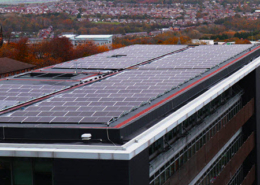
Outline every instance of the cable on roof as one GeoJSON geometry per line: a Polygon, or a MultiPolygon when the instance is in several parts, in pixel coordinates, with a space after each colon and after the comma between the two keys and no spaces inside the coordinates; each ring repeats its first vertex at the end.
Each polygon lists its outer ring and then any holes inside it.
{"type": "Polygon", "coordinates": [[[108,128],[110,123],[108,121],[107,123],[107,130],[106,128],[107,133],[107,137],[108,141],[109,141],[115,146],[117,145],[112,141],[110,140],[109,135],[108,128]]]}

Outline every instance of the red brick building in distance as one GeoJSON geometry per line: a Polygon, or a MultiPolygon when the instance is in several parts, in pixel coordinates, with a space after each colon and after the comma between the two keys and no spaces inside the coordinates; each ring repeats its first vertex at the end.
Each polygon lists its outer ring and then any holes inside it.
{"type": "Polygon", "coordinates": [[[2,78],[17,74],[32,70],[36,66],[22,62],[8,58],[4,57],[5,58],[0,58],[0,78],[2,78]]]}

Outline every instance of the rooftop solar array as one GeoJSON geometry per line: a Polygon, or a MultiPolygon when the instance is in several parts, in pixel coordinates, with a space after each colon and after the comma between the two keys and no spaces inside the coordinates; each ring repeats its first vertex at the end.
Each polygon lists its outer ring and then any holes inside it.
{"type": "Polygon", "coordinates": [[[133,45],[135,46],[130,46],[110,51],[88,57],[83,58],[60,64],[55,65],[54,68],[74,68],[95,69],[124,69],[138,64],[143,62],[148,61],[175,51],[186,48],[188,46],[178,45],[133,45]]]}
{"type": "Polygon", "coordinates": [[[169,55],[157,61],[151,63],[151,64],[140,67],[142,69],[158,69],[183,68],[188,69],[186,68],[192,69],[197,68],[202,69],[211,68],[219,64],[252,47],[254,45],[231,45],[233,46],[225,45],[216,45],[210,46],[206,45],[202,45],[194,48],[191,48],[182,52],[171,55],[169,55]]]}
{"type": "MultiPolygon", "coordinates": [[[[5,123],[42,123],[93,124],[106,123],[136,109],[141,106],[161,96],[170,90],[186,82],[203,73],[208,69],[228,60],[244,51],[249,49],[253,45],[214,46],[200,46],[193,48],[187,49],[181,52],[165,56],[164,55],[171,52],[184,48],[187,46],[141,45],[135,45],[85,58],[78,60],[82,62],[82,68],[113,68],[125,68],[153,58],[164,56],[163,58],[157,60],[145,65],[139,67],[139,69],[126,69],[113,76],[75,89],[58,95],[54,95],[50,98],[15,111],[0,115],[0,122],[5,123]],[[112,55],[123,55],[120,57],[116,57],[114,62],[109,61],[112,55]],[[127,56],[126,60],[122,59],[127,56]]],[[[61,86],[41,85],[0,84],[0,109],[10,105],[14,105],[22,101],[27,101],[35,97],[39,97],[46,93],[62,88],[61,86]]],[[[75,61],[71,61],[57,66],[75,68],[75,61]]]]}
{"type": "Polygon", "coordinates": [[[16,105],[19,103],[25,102],[39,97],[50,93],[56,90],[58,90],[62,88],[62,86],[42,85],[33,85],[23,84],[25,85],[19,84],[0,84],[0,111],[8,107],[16,105]]]}
{"type": "Polygon", "coordinates": [[[184,81],[189,79],[203,72],[203,69],[182,69],[178,70],[158,70],[154,71],[146,70],[132,70],[126,71],[102,81],[76,89],[71,92],[55,96],[52,98],[33,105],[21,110],[0,117],[0,122],[17,122],[28,123],[32,122],[63,123],[106,123],[114,117],[118,117],[125,111],[130,111],[132,108],[137,107],[155,97],[176,86],[184,81]]]}

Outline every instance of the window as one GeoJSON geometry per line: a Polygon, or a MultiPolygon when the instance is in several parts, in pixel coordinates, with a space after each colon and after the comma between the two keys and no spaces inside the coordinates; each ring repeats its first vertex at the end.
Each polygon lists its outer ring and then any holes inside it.
{"type": "Polygon", "coordinates": [[[194,143],[192,146],[192,154],[193,156],[196,152],[196,148],[194,147],[196,147],[194,143]]]}
{"type": "Polygon", "coordinates": [[[237,150],[234,150],[235,146],[236,146],[240,143],[240,139],[242,139],[242,135],[239,135],[230,145],[224,152],[222,156],[220,156],[201,178],[201,179],[198,180],[196,184],[203,184],[204,181],[207,185],[211,182],[212,183],[213,183],[218,175],[220,174],[224,167],[230,160],[232,158],[231,153],[235,152],[236,154],[237,150]]]}
{"type": "Polygon", "coordinates": [[[11,163],[5,160],[0,160],[0,184],[3,185],[11,185],[11,163]]]}
{"type": "Polygon", "coordinates": [[[33,167],[34,184],[37,185],[51,185],[52,183],[52,165],[49,160],[41,159],[37,160],[36,160],[33,165],[34,169],[33,167]]]}
{"type": "Polygon", "coordinates": [[[163,184],[165,181],[165,172],[163,172],[160,176],[160,184],[163,184]]]}
{"type": "Polygon", "coordinates": [[[31,160],[27,158],[15,158],[13,162],[13,184],[16,185],[20,185],[24,184],[29,185],[33,185],[33,181],[32,166],[31,160]]]}
{"type": "MultiPolygon", "coordinates": [[[[185,148],[178,152],[175,156],[170,159],[171,163],[172,164],[166,163],[162,170],[160,168],[160,173],[164,172],[164,176],[158,174],[159,184],[165,181],[177,171],[205,144],[220,130],[223,125],[227,124],[227,121],[237,114],[237,113],[241,108],[241,99],[240,99],[230,107],[230,104],[225,112],[212,122],[198,135],[190,142],[185,146],[185,148]]],[[[166,138],[164,140],[161,138],[151,145],[149,149],[150,153],[155,151],[159,151],[153,155],[152,158],[156,157],[156,155],[160,154],[163,148],[169,150],[170,147],[164,148],[164,142],[166,143],[165,147],[166,146],[172,145],[173,142],[180,137],[182,138],[184,136],[179,134],[181,130],[188,132],[190,127],[195,123],[200,124],[203,120],[210,112],[211,106],[216,106],[224,105],[220,103],[221,97],[216,102],[208,104],[197,112],[189,117],[162,137],[166,138]],[[197,116],[203,118],[198,122],[197,116]]],[[[232,157],[232,153],[236,153],[242,143],[239,145],[240,139],[236,141],[237,144],[232,143],[233,147],[223,153],[214,166],[208,173],[205,177],[205,179],[201,179],[200,183],[204,183],[208,185],[212,179],[214,179],[223,169],[226,164],[232,157]]]]}
{"type": "Polygon", "coordinates": [[[175,162],[175,173],[179,168],[179,161],[177,159],[175,162]]]}
{"type": "Polygon", "coordinates": [[[0,157],[0,185],[52,185],[52,162],[50,159],[46,159],[18,158],[6,158],[2,157],[1,159],[0,157]]]}
{"type": "Polygon", "coordinates": [[[187,161],[187,154],[188,154],[186,150],[183,155],[183,162],[186,163],[187,161]]]}
{"type": "Polygon", "coordinates": [[[170,169],[170,175],[171,177],[174,173],[175,171],[174,167],[175,169],[175,163],[172,163],[170,169]]]}
{"type": "Polygon", "coordinates": [[[159,177],[155,179],[154,184],[155,185],[160,185],[159,177]]]}
{"type": "Polygon", "coordinates": [[[179,158],[179,165],[182,166],[183,164],[183,156],[182,154],[179,158]]]}

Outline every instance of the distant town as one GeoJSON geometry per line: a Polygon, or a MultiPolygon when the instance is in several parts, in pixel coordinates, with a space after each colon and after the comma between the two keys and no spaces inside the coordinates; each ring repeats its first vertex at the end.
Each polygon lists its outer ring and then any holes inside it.
{"type": "Polygon", "coordinates": [[[70,50],[81,50],[80,45],[88,45],[90,41],[97,45],[96,49],[86,54],[82,53],[76,57],[93,54],[109,49],[113,49],[129,45],[136,44],[204,44],[225,43],[248,44],[254,42],[258,42],[260,38],[260,24],[259,3],[249,2],[242,3],[228,0],[224,1],[200,1],[193,3],[163,1],[159,3],[122,2],[114,1],[63,0],[43,3],[35,0],[35,3],[9,4],[0,4],[0,23],[3,28],[3,37],[4,43],[19,43],[22,38],[28,38],[22,42],[31,45],[41,44],[45,41],[56,42],[55,38],[61,38],[65,35],[74,48],[70,50]]]}
{"type": "Polygon", "coordinates": [[[0,0],[0,3],[3,4],[19,4],[34,3],[42,3],[51,2],[55,2],[55,1],[57,2],[61,0],[0,0]]]}
{"type": "MultiPolygon", "coordinates": [[[[88,20],[92,22],[101,22],[124,23],[131,23],[135,22],[140,23],[154,24],[155,23],[176,25],[181,26],[190,25],[194,25],[202,23],[213,23],[217,20],[236,15],[236,14],[242,17],[245,17],[250,20],[255,20],[259,18],[259,13],[254,11],[260,7],[260,4],[256,4],[252,3],[248,4],[232,3],[232,4],[214,1],[205,1],[200,4],[173,3],[171,4],[147,4],[125,3],[118,3],[111,1],[59,1],[51,0],[55,2],[39,3],[30,4],[8,5],[2,6],[0,9],[0,13],[5,14],[12,13],[16,13],[24,15],[29,14],[38,15],[56,13],[66,13],[73,16],[77,16],[78,21],[88,20]]],[[[25,0],[20,2],[26,2],[25,0]]]]}

